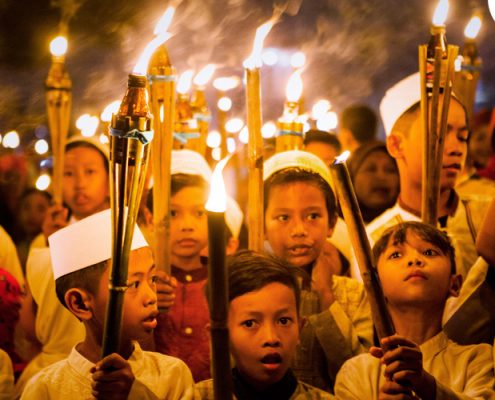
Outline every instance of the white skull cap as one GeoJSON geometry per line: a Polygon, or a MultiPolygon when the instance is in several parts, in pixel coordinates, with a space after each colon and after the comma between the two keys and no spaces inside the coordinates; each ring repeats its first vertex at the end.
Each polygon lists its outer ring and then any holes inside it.
{"type": "Polygon", "coordinates": [[[68,139],[66,143],[66,147],[71,144],[80,143],[85,143],[90,145],[94,147],[102,153],[106,158],[108,162],[110,158],[109,153],[109,146],[106,144],[101,143],[99,139],[98,138],[94,136],[90,137],[86,137],[79,135],[75,135],[68,139]]]}
{"type": "Polygon", "coordinates": [[[202,155],[194,151],[186,149],[180,150],[172,150],[171,165],[171,175],[177,174],[198,175],[202,177],[206,182],[210,181],[212,173],[211,169],[207,162],[202,155]]]}
{"type": "MultiPolygon", "coordinates": [[[[111,211],[112,210],[108,209],[92,215],[66,227],[54,233],[48,238],[54,276],[54,279],[88,267],[101,262],[111,259],[112,255],[112,234],[111,211]]],[[[136,224],[131,246],[131,250],[149,246],[138,226],[136,224]]]]}

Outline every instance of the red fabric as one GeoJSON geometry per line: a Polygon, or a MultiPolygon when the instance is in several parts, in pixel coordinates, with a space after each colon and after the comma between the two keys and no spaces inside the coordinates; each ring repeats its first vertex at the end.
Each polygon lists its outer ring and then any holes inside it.
{"type": "Polygon", "coordinates": [[[207,329],[209,322],[209,311],[205,293],[206,277],[206,266],[200,269],[192,271],[184,271],[172,266],[172,275],[177,278],[178,284],[175,301],[169,312],[160,314],[158,318],[158,325],[154,332],[156,351],[161,353],[179,358],[187,364],[191,371],[195,382],[211,378],[210,367],[210,344],[207,329]]]}
{"type": "Polygon", "coordinates": [[[478,171],[478,175],[485,178],[493,180],[495,180],[495,155],[492,155],[489,159],[487,164],[485,168],[478,171]]]}

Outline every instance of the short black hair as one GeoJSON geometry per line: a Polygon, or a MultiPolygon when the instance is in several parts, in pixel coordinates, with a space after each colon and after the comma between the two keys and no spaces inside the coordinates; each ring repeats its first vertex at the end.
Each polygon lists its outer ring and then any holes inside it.
{"type": "Polygon", "coordinates": [[[272,283],[280,283],[290,288],[294,293],[296,302],[297,310],[299,310],[301,289],[300,288],[299,278],[305,279],[305,273],[301,268],[293,267],[280,259],[273,256],[260,253],[249,250],[243,250],[227,258],[229,294],[229,303],[233,301],[234,299],[247,293],[257,291],[272,283]]]}
{"type": "Polygon", "coordinates": [[[444,232],[430,225],[421,222],[413,221],[409,221],[405,222],[402,222],[385,230],[380,238],[373,247],[373,254],[376,262],[390,244],[403,244],[406,240],[408,230],[409,231],[415,234],[425,241],[435,246],[441,251],[443,255],[449,257],[451,265],[451,273],[455,275],[456,271],[455,250],[448,235],[444,232]]]}
{"type": "Polygon", "coordinates": [[[204,178],[199,175],[195,175],[185,174],[180,173],[172,175],[171,180],[171,196],[173,196],[183,189],[187,187],[198,187],[206,191],[208,187],[208,185],[204,178]]]}
{"type": "Polygon", "coordinates": [[[331,132],[324,131],[318,130],[310,130],[305,133],[303,142],[304,146],[314,142],[319,142],[327,144],[331,146],[335,149],[337,153],[341,152],[342,148],[341,144],[335,133],[331,132]]]}
{"type": "Polygon", "coordinates": [[[367,106],[358,104],[359,105],[352,105],[344,109],[341,115],[341,127],[349,130],[352,134],[355,140],[356,140],[360,143],[364,143],[371,140],[375,139],[377,131],[377,116],[374,110],[367,106]]]}
{"type": "Polygon", "coordinates": [[[39,194],[44,197],[45,197],[48,202],[51,203],[52,199],[52,195],[48,192],[44,190],[40,190],[36,188],[32,187],[25,189],[21,195],[19,202],[20,203],[26,199],[28,197],[33,194],[39,194]]]}
{"type": "Polygon", "coordinates": [[[269,202],[270,188],[277,186],[281,186],[292,183],[299,182],[303,182],[314,185],[320,189],[324,196],[329,220],[329,226],[333,227],[337,218],[337,210],[336,199],[333,191],[329,184],[318,174],[298,167],[291,167],[279,171],[270,176],[264,183],[264,212],[265,214],[269,202]]]}
{"type": "Polygon", "coordinates": [[[67,304],[65,302],[65,295],[68,290],[75,288],[81,289],[93,295],[97,295],[98,286],[102,276],[105,271],[109,266],[109,261],[103,261],[87,267],[62,276],[55,280],[56,294],[59,301],[67,308],[67,304]]]}

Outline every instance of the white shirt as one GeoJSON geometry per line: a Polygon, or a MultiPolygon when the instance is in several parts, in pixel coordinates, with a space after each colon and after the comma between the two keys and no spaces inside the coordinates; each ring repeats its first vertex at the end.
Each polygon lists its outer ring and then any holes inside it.
{"type": "MultiPolygon", "coordinates": [[[[194,391],[192,375],[185,363],[178,359],[158,353],[143,351],[137,342],[134,342],[134,350],[128,361],[135,377],[128,399],[156,399],[192,399],[194,391]]],[[[92,382],[90,370],[94,364],[82,356],[74,347],[68,358],[58,362],[42,370],[29,381],[20,399],[37,400],[51,399],[70,400],[86,400],[93,399],[91,386],[92,382]]]]}
{"type": "MultiPolygon", "coordinates": [[[[423,355],[423,369],[435,377],[437,383],[436,400],[453,399],[495,399],[495,393],[494,389],[495,381],[493,366],[492,346],[485,344],[465,346],[461,346],[449,340],[445,334],[441,332],[421,345],[420,348],[423,355]]],[[[383,373],[386,365],[381,365],[380,360],[368,354],[362,354],[347,361],[340,370],[335,387],[335,393],[337,398],[346,400],[359,399],[373,400],[378,398],[379,391],[385,380],[383,373]]]]}
{"type": "Polygon", "coordinates": [[[13,396],[14,381],[14,377],[12,363],[7,353],[0,348],[0,400],[11,400],[13,396]]]}

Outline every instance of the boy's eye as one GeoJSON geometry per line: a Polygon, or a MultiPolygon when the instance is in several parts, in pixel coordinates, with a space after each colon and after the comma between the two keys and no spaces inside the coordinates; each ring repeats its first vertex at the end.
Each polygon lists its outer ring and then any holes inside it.
{"type": "Polygon", "coordinates": [[[64,177],[72,177],[73,175],[72,171],[64,171],[64,177]]]}
{"type": "Polygon", "coordinates": [[[205,215],[205,211],[203,210],[199,210],[196,212],[196,216],[199,217],[203,217],[201,216],[205,215]]]}
{"type": "Polygon", "coordinates": [[[158,277],[157,275],[153,275],[151,278],[151,282],[154,286],[158,281],[158,277]]]}
{"type": "Polygon", "coordinates": [[[400,258],[401,254],[399,251],[395,251],[393,252],[389,255],[388,259],[395,259],[400,258]]]}
{"type": "Polygon", "coordinates": [[[171,217],[176,217],[177,215],[177,211],[172,209],[170,213],[171,213],[171,217]]]}
{"type": "Polygon", "coordinates": [[[281,317],[279,320],[279,322],[280,324],[285,326],[289,325],[292,321],[292,318],[288,317],[281,317]]]}
{"type": "Polygon", "coordinates": [[[255,320],[246,320],[241,323],[241,325],[247,328],[253,328],[255,326],[256,322],[255,320]]]}
{"type": "Polygon", "coordinates": [[[279,221],[283,222],[288,220],[288,215],[282,214],[283,215],[279,215],[275,218],[279,221]]]}
{"type": "Polygon", "coordinates": [[[315,220],[319,218],[320,218],[320,214],[318,213],[310,213],[307,218],[309,219],[307,220],[315,220]]]}
{"type": "Polygon", "coordinates": [[[96,173],[96,170],[92,169],[88,169],[87,171],[86,169],[86,174],[91,175],[96,173]]]}
{"type": "Polygon", "coordinates": [[[435,256],[439,254],[437,250],[429,248],[424,251],[423,252],[424,255],[429,256],[435,256]]]}
{"type": "Polygon", "coordinates": [[[127,286],[128,289],[137,289],[139,287],[140,283],[139,281],[132,281],[134,282],[130,282],[127,286]]]}

